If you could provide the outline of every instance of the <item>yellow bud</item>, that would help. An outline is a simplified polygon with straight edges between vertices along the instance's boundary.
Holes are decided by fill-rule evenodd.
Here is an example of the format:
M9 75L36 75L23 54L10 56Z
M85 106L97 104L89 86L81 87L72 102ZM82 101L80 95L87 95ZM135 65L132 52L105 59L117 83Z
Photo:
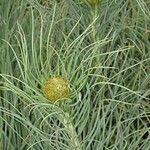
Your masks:
M87 0L87 1L91 6L95 6L98 5L101 0Z
M49 79L48 79L44 85L43 88L43 92L44 94L49 100L54 101L60 100L64 98L68 98L69 97L71 92L70 91L69 84L66 80L61 77L53 77Z

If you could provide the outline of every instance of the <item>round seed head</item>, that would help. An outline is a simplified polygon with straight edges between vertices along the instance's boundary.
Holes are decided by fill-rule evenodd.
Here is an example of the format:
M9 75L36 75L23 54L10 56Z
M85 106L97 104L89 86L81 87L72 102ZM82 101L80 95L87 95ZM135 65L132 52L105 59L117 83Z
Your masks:
M53 77L49 79L48 79L44 85L43 88L43 92L44 94L49 100L54 101L60 100L64 98L68 98L70 95L70 91L69 84L66 80L61 77Z

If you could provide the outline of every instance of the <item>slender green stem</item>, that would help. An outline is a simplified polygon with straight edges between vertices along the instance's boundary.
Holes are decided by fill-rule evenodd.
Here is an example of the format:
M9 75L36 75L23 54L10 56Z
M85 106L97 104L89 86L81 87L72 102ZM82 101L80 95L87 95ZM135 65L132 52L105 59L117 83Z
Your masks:
M77 134L73 125L71 121L69 113L65 113L63 116L63 123L65 127L69 132L69 133L71 140L72 143L74 148L72 149L75 150L81 150L81 148L79 140Z

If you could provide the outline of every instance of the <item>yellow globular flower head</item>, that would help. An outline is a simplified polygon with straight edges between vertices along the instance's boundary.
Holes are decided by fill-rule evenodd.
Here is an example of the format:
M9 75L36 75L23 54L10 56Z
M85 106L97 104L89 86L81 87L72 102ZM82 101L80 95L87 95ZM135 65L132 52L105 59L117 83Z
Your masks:
M69 84L64 78L60 77L51 77L53 78L49 78L45 83L43 87L43 92L44 94L49 100L54 101L60 100L64 98L68 98L70 95L70 91Z

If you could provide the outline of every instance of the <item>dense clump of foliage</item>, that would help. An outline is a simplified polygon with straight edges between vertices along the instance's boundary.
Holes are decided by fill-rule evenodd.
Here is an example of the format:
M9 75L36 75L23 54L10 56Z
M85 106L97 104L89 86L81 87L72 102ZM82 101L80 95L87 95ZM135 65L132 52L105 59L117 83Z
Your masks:
M0 150L103 150L150 150L150 4L149 0L71 0L1 0L0 3ZM43 86L50 77L58 76L66 79L68 83L61 80L64 84L69 86L69 90L64 90L67 96L61 94L61 90L59 90L51 97L47 97L43 92ZM50 100L55 98L55 102ZM52 84L55 88L56 84ZM48 87L50 93L51 89ZM61 98L66 100L60 100Z

